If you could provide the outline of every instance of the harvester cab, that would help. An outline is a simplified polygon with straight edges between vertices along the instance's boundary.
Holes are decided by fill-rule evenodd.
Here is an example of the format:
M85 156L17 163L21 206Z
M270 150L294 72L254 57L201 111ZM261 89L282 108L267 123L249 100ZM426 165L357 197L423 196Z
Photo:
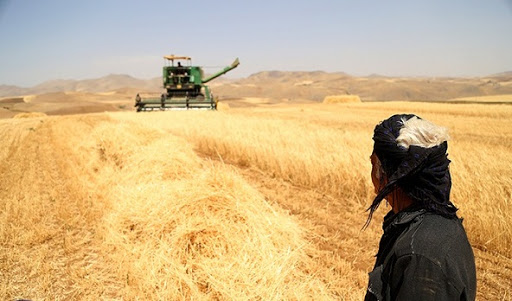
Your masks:
M238 58L229 66L214 74L204 79L204 73L202 68L198 66L192 66L191 57L170 55L164 56L165 62L162 75L163 83L163 88L167 91L158 98L144 98L137 94L135 101L135 106L138 112L142 111L163 110L177 110L200 109L215 110L217 107L217 99L214 98L208 86L205 84L237 67L240 64Z

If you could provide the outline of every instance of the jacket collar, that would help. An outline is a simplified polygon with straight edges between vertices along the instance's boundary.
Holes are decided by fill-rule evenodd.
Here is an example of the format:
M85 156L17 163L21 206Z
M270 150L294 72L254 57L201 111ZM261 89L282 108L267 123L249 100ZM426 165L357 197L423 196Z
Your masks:
M391 229L407 225L414 221L418 217L426 213L425 209L414 206L411 206L395 214L392 210L384 217L383 229L385 233L386 232Z

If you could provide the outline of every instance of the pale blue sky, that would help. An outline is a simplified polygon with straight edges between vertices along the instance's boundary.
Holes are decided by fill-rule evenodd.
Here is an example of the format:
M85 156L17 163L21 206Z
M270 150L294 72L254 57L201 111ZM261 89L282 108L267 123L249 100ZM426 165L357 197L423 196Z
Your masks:
M187 0L178 1L64 0L0 0L0 84L30 86L52 79L83 79L100 77L111 73L124 74L146 79L159 76L163 61L162 56L168 54L190 55L196 65L213 66L225 66L238 56L242 64L230 73L229 77L244 77L257 72L267 70L344 72L359 76L375 73L392 76L482 76L505 71L512 71L512 0L359 0L330 0L218 1ZM213 72L214 68L205 71Z

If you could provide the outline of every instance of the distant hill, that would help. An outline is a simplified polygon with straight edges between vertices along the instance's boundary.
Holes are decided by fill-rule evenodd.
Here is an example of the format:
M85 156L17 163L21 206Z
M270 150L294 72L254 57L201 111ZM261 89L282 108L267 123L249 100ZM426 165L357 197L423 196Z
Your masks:
M430 101L444 100L463 97L508 94L512 94L512 79L504 77L498 78L428 78L390 77L375 75L364 77L356 77L343 73L329 73L320 71L314 72L298 72L266 71L254 74L244 79L239 80L216 87L215 92L219 95L230 98L243 97L261 97L291 100L306 99L316 101L322 101L326 95L350 94L359 95L363 101L392 100L415 100Z
M498 81L512 81L512 71L506 71L508 72L503 72L491 75L490 77Z
M47 93L71 91L84 92L101 92L112 91L124 88L138 88L142 90L155 90L160 88L161 84L161 78L156 78L148 80L137 79L128 75L118 74L111 74L97 79L75 80L59 80L61 79L47 81L30 88L24 88L13 86L0 85L0 97Z
M467 97L512 94L512 71L501 73L479 78L428 78L390 77L373 74L366 77L355 77L342 72L332 73L321 71L303 72L275 71L258 72L242 79L234 80L223 77L215 80L210 83L213 93L222 98L261 97L279 100L299 100L322 101L326 95L353 94L358 95L364 101L387 100L443 100ZM134 93L139 90L157 92L162 91L160 77L144 80L121 74L111 74L100 78L83 80L51 80L30 88L24 88L6 85L0 85L0 97L5 97L62 92L88 92L93 93L113 91L128 90Z
M497 77L508 76L512 76L512 71L508 71L504 72L498 73L488 76L491 77Z
M9 85L0 85L0 97L11 96L17 96L27 94L27 93L25 92L29 90L26 88L22 88L17 86Z

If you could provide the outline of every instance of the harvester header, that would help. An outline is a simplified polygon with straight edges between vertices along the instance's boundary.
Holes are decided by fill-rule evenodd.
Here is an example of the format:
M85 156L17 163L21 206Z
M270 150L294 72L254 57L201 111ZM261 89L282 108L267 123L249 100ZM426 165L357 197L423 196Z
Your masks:
M163 80L163 88L167 91L161 95L160 98L143 98L137 93L135 107L137 107L137 112L143 111L162 110L185 109L206 109L215 110L217 107L217 99L214 98L208 86L205 84L237 67L239 63L238 57L231 65L204 79L204 73L202 67L192 65L191 58L186 56L165 55L166 64L163 68L162 78Z

